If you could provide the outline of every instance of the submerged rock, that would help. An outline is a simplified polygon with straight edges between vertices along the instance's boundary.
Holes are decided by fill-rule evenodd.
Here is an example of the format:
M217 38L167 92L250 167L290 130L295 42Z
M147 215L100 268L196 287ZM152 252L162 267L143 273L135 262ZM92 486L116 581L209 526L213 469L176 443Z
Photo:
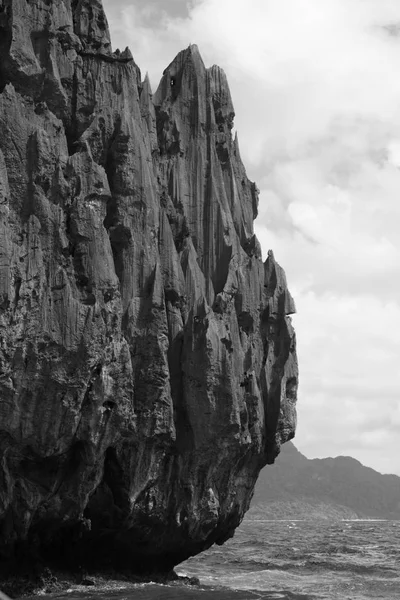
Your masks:
M129 50L112 52L107 22L101 3L84 0L0 0L0 562L21 555L111 563L136 571L167 570L192 555L231 537L247 511L260 468L275 459L281 444L294 436L297 367L294 331L289 316L295 310L283 272L270 252L264 265L252 224L257 214L258 190L248 179L240 157L237 137L232 137L234 111L226 78L220 67L205 68L196 45L183 50L167 68L153 97L148 78L143 81Z

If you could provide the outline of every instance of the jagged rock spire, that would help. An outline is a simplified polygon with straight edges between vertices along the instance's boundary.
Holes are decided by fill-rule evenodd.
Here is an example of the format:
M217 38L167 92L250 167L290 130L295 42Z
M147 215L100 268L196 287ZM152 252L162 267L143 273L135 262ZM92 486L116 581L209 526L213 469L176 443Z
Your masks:
M297 376L295 337L288 314L295 311L283 271L271 253L264 265L253 229L259 190L247 177L232 130L234 110L225 74L216 66L206 69L196 45L183 50L167 68L153 98L147 75L144 80L129 51L112 53L106 19L100 2L3 0L0 16L0 266L0 457L0 529L0 563L22 540L28 551L65 560L59 548L71 548L71 560L89 553L96 564L112 561L137 571L168 570L187 557L231 536L247 510L259 469L277 455L281 444L294 435Z

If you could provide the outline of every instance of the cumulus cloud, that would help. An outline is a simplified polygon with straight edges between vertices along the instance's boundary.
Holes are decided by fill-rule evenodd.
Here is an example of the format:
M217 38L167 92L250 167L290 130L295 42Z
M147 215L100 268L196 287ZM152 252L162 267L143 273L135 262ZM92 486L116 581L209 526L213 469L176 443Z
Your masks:
M400 219L400 79L398 75L400 6L397 0L228 0L162 1L136 2L105 0L115 45L129 45L142 71L149 71L154 88L167 64L189 43L198 43L207 67L217 62L226 70L231 88L242 155L250 177L255 178L261 191L259 217L255 226L264 250L274 248L275 255L285 268L299 310L294 322L298 332L301 379L298 408L299 412L298 447L308 456L347 453L378 469L400 473L397 448L400 429L400 378L396 363L400 354L400 244L398 230Z

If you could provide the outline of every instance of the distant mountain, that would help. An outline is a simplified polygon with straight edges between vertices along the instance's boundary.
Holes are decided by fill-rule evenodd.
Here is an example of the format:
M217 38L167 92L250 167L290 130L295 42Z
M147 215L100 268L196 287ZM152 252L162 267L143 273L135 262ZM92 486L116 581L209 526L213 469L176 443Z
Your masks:
M350 457L340 456L336 458L308 459L290 442L282 446L281 453L274 464L263 469L258 479L248 518L304 518L308 516L315 518L388 518L400 519L400 477L393 475L383 475L372 469L364 466L358 461Z

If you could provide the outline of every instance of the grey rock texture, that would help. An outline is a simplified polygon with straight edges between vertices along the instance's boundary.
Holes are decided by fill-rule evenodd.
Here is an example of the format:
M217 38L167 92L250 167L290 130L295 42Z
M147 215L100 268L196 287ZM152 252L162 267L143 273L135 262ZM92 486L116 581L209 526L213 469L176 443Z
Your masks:
M295 311L283 272L271 253L263 265L259 244L253 232L259 191L246 175L232 131L234 111L226 78L220 67L205 68L196 45L182 51L167 68L153 97L148 78L143 81L129 50L112 52L107 22L101 2L84 0L0 0L0 562L20 554L64 558L89 556L97 563L112 561L136 571L168 570L184 559L232 536L248 508L260 468L274 461L281 444L294 436L297 369L295 338L289 315Z

